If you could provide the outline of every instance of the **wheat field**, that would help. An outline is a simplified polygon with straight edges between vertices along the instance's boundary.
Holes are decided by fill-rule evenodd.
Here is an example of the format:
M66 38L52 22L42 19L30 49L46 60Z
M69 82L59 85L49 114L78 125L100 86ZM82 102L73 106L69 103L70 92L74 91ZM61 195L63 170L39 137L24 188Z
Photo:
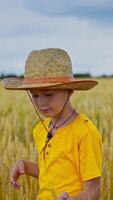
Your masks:
M16 190L11 187L9 181L9 173L11 168L15 161L20 159L24 159L32 161L37 162L37 154L35 148L32 134L32 130L35 125L38 121L38 118L32 106L26 93L22 91L10 91L3 89L0 84L0 200L35 200L38 190L38 183L37 179L27 176L23 175L20 179L21 186L20 190ZM89 91L82 91L84 92L77 91L72 95L71 100L72 106L79 112L85 113L96 125L99 129L102 135L103 145L103 170L101 186L101 200L113 200L113 78L109 79L98 79L99 85L93 89Z

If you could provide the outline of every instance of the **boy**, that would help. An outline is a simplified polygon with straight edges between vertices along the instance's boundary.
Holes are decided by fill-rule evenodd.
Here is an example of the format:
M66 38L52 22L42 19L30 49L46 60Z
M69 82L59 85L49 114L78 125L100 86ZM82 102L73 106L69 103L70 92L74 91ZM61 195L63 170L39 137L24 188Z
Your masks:
M87 90L92 88L98 83L94 80L77 80L73 78L72 71L70 56L63 50L54 48L51 49L46 49L38 51L32 51L28 57L25 68L25 74L24 79L20 78L12 78L4 79L2 82L5 88L15 90L13 89L27 90L29 96L40 119L40 121L36 126L33 132L36 148L38 152L38 164L23 160L18 161L11 170L10 181L14 187L19 188L20 186L17 180L23 174L27 174L39 179L39 192L36 200L64 200L62 199L71 200L92 200L94 199L99 200L102 156L101 153L101 140L100 133L94 125L84 114L76 112L70 105L69 99L74 90ZM37 110L43 114L46 118L43 122Z

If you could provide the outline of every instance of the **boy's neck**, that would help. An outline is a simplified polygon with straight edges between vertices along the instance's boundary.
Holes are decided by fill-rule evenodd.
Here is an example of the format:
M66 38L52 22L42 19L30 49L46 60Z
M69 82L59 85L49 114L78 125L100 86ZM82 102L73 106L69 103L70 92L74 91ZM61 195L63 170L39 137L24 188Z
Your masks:
M65 108L63 112L60 114L54 117L53 117L51 121L52 121L52 122L53 127L55 123L56 125L56 127L63 127L70 123L72 120L73 122L73 120L78 114L71 106L69 103Z

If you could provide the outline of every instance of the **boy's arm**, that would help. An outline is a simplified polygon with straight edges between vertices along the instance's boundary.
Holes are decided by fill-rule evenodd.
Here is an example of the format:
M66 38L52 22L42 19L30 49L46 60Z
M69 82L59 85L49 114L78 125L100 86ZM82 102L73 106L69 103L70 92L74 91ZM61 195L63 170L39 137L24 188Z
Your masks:
M84 182L84 190L76 197L72 199L75 200L87 200L91 199L89 200L95 200L93 199L98 200L100 199L100 177Z
M30 175L36 178L40 177L39 176L39 169L37 164L35 163L24 160L20 160L16 162L14 166L13 166L11 171L10 174L10 182L12 186L16 188L20 188L20 184L18 182L19 177L24 174Z
M68 193L65 193L65 192L60 195L58 199L59 200L64 200L62 199L69 200L90 200L88 199L93 200L99 200L100 198L100 182L101 178L99 177L92 179L88 181L84 182L84 188L82 192L80 192L80 194L75 197L71 198L72 197L69 197Z
M37 178L39 177L39 169L37 164L35 163L24 160L23 160L25 168L25 172L26 174L34 177Z

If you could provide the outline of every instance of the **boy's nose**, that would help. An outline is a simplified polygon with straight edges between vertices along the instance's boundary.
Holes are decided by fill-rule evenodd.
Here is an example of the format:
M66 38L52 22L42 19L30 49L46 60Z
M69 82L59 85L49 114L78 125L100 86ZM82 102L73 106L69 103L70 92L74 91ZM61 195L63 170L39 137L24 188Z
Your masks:
M41 106L46 106L48 102L48 101L45 97L41 96L39 96L38 99L38 105Z

